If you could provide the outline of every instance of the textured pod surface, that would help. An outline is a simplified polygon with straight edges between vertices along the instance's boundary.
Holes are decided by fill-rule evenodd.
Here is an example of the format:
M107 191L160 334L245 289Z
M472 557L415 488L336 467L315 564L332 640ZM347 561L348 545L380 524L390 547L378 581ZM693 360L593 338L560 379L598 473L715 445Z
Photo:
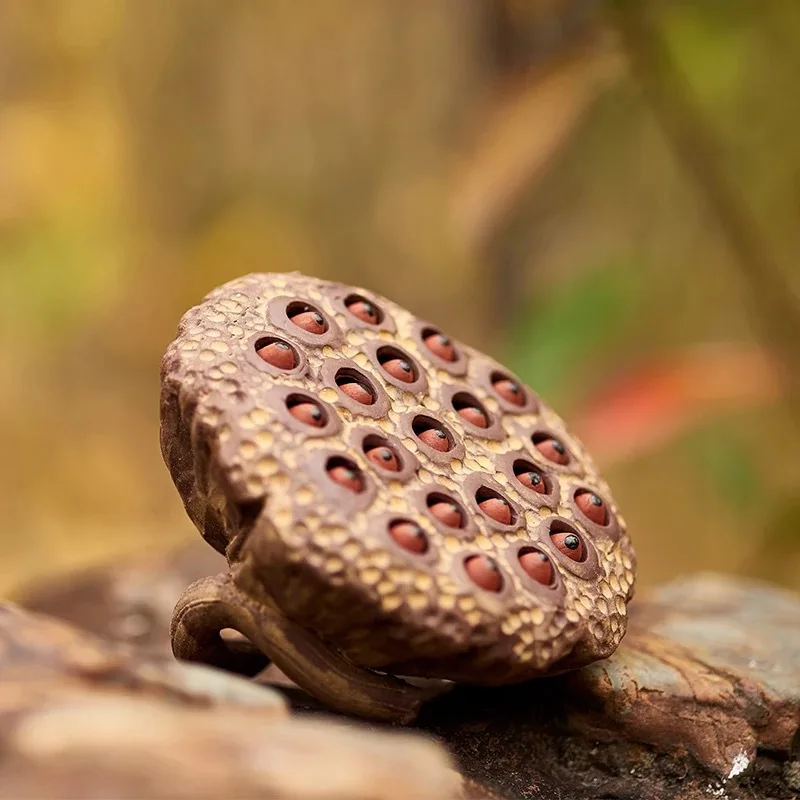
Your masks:
M185 315L164 359L162 374L162 452L188 512L208 542L228 556L240 586L257 601L268 595L287 617L312 630L359 665L407 675L421 675L480 683L505 683L584 664L613 653L624 634L636 560L623 521L608 488L586 452L561 419L509 371L480 352L448 338L447 352L425 345L432 327L398 306L365 290L292 274L252 274L219 287ZM533 548L549 556L554 578L548 586L530 577L518 560ZM477 584L464 564L481 555L497 567L501 588L489 590ZM287 370L265 361L257 355L264 342L285 341L298 356ZM608 516L602 526L587 517L574 498L588 491L602 498ZM419 526L427 546L421 552L390 532L399 520ZM477 426L458 413L465 395L478 401L488 417L486 426ZM366 455L377 441L391 450L400 468L387 471ZM461 524L449 525L430 510L445 501L460 509ZM567 557L552 541L574 535L581 541L580 560ZM292 308L323 316L324 323L305 329L292 323ZM331 469L344 464L359 476L359 490L331 478ZM345 300L355 294L376 309L367 320L353 313ZM374 401L366 405L341 388L356 379ZM507 505L508 513L489 515L479 503L488 495ZM531 489L519 478L535 466L546 491ZM291 411L310 403L321 412L313 417ZM435 441L425 430L443 432Z

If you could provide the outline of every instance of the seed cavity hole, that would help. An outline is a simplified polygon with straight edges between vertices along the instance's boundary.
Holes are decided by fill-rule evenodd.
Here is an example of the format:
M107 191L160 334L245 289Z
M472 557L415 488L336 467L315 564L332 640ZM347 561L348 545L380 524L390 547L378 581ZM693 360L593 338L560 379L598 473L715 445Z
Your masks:
M301 422L312 427L321 428L325 426L328 421L327 414L318 401L305 395L297 394L291 394L286 399L286 406L290 414L295 418Z
M553 586L555 583L555 571L553 567L552 562L548 556L542 552L533 548L525 548L519 552L518 558L520 566L525 573L539 584L546 586Z
M349 491L357 494L363 492L365 487L365 482L362 473L356 464L347 458L339 456L333 456L326 461L326 472L331 480Z
M293 301L287 307L286 312L287 316L291 322L300 328L311 334L320 335L324 333L328 330L328 323L323 314L312 305L297 301Z
M339 389L354 401L363 405L372 405L376 402L377 394L374 388L365 376L350 368L343 368L338 370L335 377L335 381Z
M389 528L389 534L394 541L401 547L406 550L413 553L420 554L425 553L428 549L428 541L424 531L417 523L407 520L400 520L391 521Z
M491 384L496 394L501 398L511 405L520 406L525 405L527 399L526 394L519 382L504 373L498 372L493 372L490 377Z
M476 493L475 499L478 506L484 514L494 520L504 525L513 525L515 521L515 515L511 504L497 492L487 487L480 487Z
M372 325L378 325L383 321L384 317L383 311L372 301L358 294L350 294L345 298L344 303L348 311L356 318L365 323Z
M363 442L363 450L367 459L381 469L391 472L400 472L403 466L402 460L393 447L384 439L377 435L368 435Z
M281 339L274 337L264 337L257 340L255 344L255 351L260 358L265 362L278 369L285 370L290 370L297 366L299 362L299 356L293 347L288 343Z
M587 556L587 549L580 534L571 527L568 523L557 520L551 524L549 533L553 546L565 556L576 562L584 562Z
M548 433L540 432L535 434L531 437L534 446L545 459L562 466L569 464L571 457L569 452L564 444L559 440Z
M606 526L609 521L609 516L606 504L600 496L592 491L587 489L582 489L577 491L574 497L575 503L583 515L592 522L600 526Z
M416 437L425 445L435 451L444 453L450 451L456 445L453 437L447 429L438 421L432 418L424 416L416 416L412 423L412 429Z
M465 392L460 392L452 397L452 405L457 414L466 422L471 425L478 428L485 429L489 427L489 415L481 403L473 396Z
M499 592L503 585L503 578L499 568L494 560L483 555L468 556L464 563L464 569L471 580L478 586L486 591L493 592Z
M422 332L422 339L427 349L433 354L442 360L448 362L455 362L458 355L455 346L450 338L436 329L432 328L425 328Z
M526 488L540 494L549 494L551 487L548 478L539 467L528 461L520 459L515 461L513 465L513 470L516 477L520 484Z
M377 355L378 361L384 371L396 380L403 383L413 383L419 378L419 372L412 359L400 350L389 346L378 348Z
M454 528L461 528L465 527L466 521L466 515L460 504L446 495L438 493L433 493L427 497L426 502L428 508L431 514L444 525Z

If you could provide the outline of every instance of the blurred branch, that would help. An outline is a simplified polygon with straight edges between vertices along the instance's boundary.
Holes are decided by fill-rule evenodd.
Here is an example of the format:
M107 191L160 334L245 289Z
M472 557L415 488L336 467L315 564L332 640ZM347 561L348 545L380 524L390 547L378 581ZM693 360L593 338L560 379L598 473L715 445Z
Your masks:
M693 177L731 250L740 273L749 286L748 297L765 341L781 359L781 378L790 393L790 404L796 419L800 420L800 308L786 274L772 251L766 235L751 212L738 189L729 178L719 158L721 150L668 47L649 15L644 0L609 0L608 10L619 32L632 69L666 136L684 167Z

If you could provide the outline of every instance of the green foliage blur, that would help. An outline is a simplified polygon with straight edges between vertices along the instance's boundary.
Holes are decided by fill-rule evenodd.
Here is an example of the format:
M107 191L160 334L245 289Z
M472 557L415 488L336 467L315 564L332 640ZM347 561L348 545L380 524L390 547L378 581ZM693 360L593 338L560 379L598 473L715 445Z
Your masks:
M219 0L5 0L0 7L0 412L3 545L0 586L6 590L34 576L176 544L195 537L161 461L158 445L158 363L182 313L214 286L246 272L296 270L373 288L511 365L582 434L615 492L638 549L642 587L693 570L719 570L766 578L800 590L800 441L797 397L778 378L785 353L762 333L772 312L740 265L696 178L683 167L650 105L600 4L573 2L343 0L246 2ZM721 163L798 301L800 184L800 5L795 0L646 3L718 144Z

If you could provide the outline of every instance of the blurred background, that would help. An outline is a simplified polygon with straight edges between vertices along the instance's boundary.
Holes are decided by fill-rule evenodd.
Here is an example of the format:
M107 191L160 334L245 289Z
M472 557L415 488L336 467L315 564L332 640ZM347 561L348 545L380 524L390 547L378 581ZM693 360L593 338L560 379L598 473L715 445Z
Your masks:
M163 549L196 538L161 461L158 445L159 362L182 313L216 285L247 272L297 270L374 289L507 363L553 404L588 445L610 482L638 547L642 588L684 572L709 569L763 577L800 590L800 224L800 4L795 0L617 0L426 0L263 0L3 0L0 4L0 495L3 527L0 592L60 570Z

